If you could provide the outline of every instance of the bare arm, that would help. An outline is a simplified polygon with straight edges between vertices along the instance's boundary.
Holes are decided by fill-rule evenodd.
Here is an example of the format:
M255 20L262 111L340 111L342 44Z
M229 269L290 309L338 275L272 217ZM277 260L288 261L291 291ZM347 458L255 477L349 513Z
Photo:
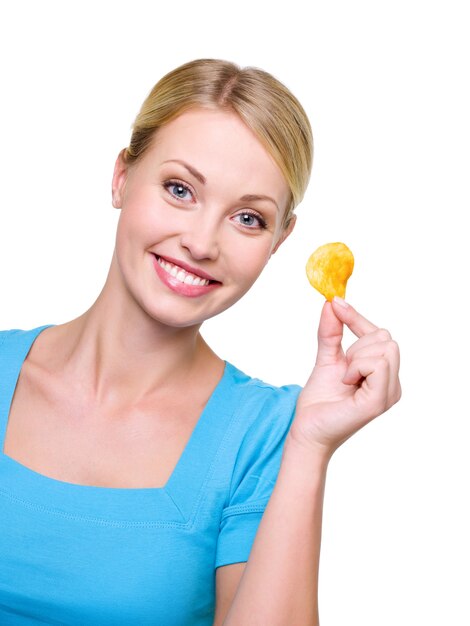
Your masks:
M315 626L319 624L317 595L323 497L327 463L320 455L315 456L288 437L285 444L280 472L268 505L264 513L246 566L232 604L223 625L228 626Z
M377 328L344 302L325 303L319 327L317 359L313 371L298 400L296 414L285 442L279 474L273 491L257 532L248 561L223 626L318 626L318 577L324 490L328 463L335 450L354 433L398 401L401 391L398 378L399 360L398 347L386 330ZM341 344L344 323L360 338L344 353Z

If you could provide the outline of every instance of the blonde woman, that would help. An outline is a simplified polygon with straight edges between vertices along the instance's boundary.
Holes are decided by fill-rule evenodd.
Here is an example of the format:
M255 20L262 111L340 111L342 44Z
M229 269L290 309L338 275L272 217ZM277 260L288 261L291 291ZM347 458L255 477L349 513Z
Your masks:
M318 623L317 586L324 484L329 459L340 444L400 398L398 348L387 331L378 328L341 300L325 304L319 322L317 360L305 388L292 385L279 388L250 377L217 355L204 341L199 330L205 320L222 312L243 296L295 226L294 207L302 200L313 160L310 124L299 102L278 80L260 70L208 59L186 63L163 78L152 90L136 119L130 144L117 158L112 184L112 203L121 213L108 278L96 301L81 316L66 323L0 332L0 504L0 624L219 626L311 626ZM359 338L345 354L341 348L342 326L347 325Z

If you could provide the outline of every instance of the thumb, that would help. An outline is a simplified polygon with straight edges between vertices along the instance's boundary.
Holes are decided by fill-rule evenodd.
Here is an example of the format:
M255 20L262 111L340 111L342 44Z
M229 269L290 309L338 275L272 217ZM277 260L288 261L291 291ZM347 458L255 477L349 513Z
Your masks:
M344 354L341 343L343 335L343 324L334 313L331 303L327 301L323 306L318 329L318 350L316 364L321 366L326 365L330 365L336 363Z

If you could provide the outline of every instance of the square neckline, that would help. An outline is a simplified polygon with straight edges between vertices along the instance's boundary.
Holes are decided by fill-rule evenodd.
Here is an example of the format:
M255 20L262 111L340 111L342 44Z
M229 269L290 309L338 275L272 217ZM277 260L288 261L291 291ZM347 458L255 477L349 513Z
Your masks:
M12 401L20 375L22 366L36 339L42 331L55 324L48 324L27 331L15 329L9 332L0 345L0 368L4 352L13 343L12 363L7 362L6 374L1 382L3 389L0 399L0 457L2 464L8 466L8 472L18 481L26 484L26 491L31 497L37 489L54 496L67 496L71 504L79 499L96 504L103 501L103 497L135 506L135 498L155 502L155 496L169 505L174 516L176 506L180 522L184 507L176 503L172 493L182 493L181 484L187 486L193 482L192 493L196 495L213 461L213 456L206 454L205 433L215 426L217 414L213 407L230 391L236 368L225 360L223 373L205 405L178 460L165 484L160 487L107 487L68 482L53 478L29 468L6 454L4 448ZM197 449L201 443L205 444L204 448Z

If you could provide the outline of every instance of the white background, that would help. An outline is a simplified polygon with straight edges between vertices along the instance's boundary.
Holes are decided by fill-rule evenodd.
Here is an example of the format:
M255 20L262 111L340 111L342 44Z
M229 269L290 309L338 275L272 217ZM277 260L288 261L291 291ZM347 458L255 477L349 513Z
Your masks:
M468 228L463 223L469 208L470 123L469 76L469 25L462 2L375 1L263 2L70 2L32 1L2 3L0 18L1 97L0 106L0 269L1 285L0 328L26 328L67 321L83 312L96 299L108 271L118 214L110 204L110 182L115 156L128 142L132 121L149 89L166 71L199 56L224 58L271 71L298 96L311 118L315 139L315 162L310 188L298 211L297 230L273 258L253 291L232 310L206 324L204 334L217 353L251 374L277 384L304 382L312 366L322 297L308 285L303 266L316 246L329 241L346 241L356 256L356 268L348 287L348 300L369 319L389 329L401 345L403 397L401 403L356 435L337 452L330 465L325 505L320 594L322 626L469 625L469 469L467 436L469 375L468 360Z

